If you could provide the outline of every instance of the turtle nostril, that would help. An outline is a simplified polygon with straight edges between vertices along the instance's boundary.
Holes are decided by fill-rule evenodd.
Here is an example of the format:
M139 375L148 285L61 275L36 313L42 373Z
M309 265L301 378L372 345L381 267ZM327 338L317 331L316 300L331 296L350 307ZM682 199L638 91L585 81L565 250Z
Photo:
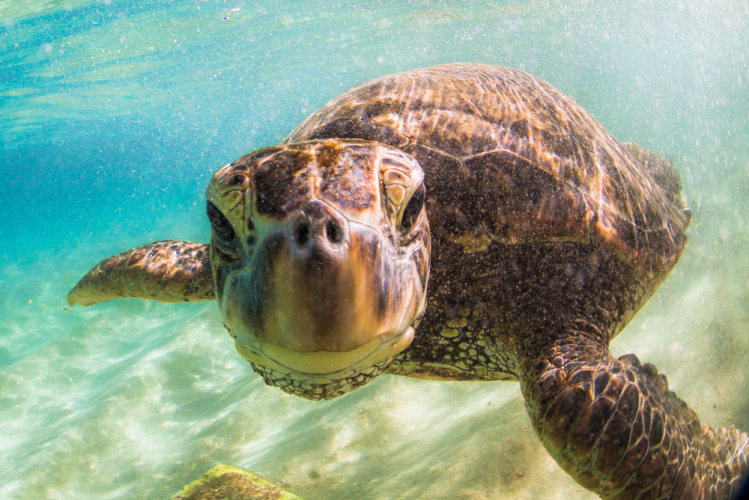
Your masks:
M306 246L310 238L310 228L308 224L302 222L294 231L294 239L297 245L302 246Z
M341 242L343 238L342 230L338 224L331 220L326 224L325 229L327 239L332 243L337 244Z

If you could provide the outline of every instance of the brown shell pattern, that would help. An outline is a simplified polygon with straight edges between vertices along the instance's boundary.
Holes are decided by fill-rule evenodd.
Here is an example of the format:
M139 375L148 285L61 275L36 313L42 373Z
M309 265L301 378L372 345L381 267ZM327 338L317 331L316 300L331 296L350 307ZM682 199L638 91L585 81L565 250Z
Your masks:
M289 135L285 143L332 137L379 141L414 155L426 173L426 184L432 203L459 204L469 223L487 232L493 240L508 243L535 241L588 241L595 237L626 258L662 266L674 263L686 242L682 235L691 219L679 194L678 175L658 175L673 165L634 145L622 145L576 103L543 81L520 70L474 64L451 64L378 78L350 90L321 108ZM648 162L646 158L658 158L658 162ZM448 225L443 230L460 230Z

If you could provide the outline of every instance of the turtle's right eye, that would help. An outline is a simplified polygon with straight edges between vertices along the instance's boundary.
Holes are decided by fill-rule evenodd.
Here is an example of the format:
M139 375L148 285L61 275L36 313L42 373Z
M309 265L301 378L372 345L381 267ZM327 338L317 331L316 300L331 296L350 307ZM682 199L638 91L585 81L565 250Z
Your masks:
M227 242L230 242L234 240L236 236L234 229L228 220L214 204L208 201L206 206L207 214L214 232L223 240Z
M426 194L424 184L422 183L413 194L406 207L405 208L401 218L401 231L406 232L411 230L422 210L424 205Z

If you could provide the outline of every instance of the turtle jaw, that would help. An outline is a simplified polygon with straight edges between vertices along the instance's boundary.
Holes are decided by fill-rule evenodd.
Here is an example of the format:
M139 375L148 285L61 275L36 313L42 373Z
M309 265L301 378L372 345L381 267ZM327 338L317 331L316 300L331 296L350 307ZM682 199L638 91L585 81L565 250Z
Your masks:
M348 377L353 373L361 371L385 360L389 361L396 355L410 345L416 331L410 325L405 331L379 335L360 347L344 352L323 351L307 352L296 351L268 342L252 342L245 344L235 340L236 351L248 361L282 373L295 374L295 378L310 380L317 379L331 381Z
M362 346L347 352L336 352L322 351L306 353L300 353L267 343L253 343L248 347L236 341L235 345L237 350L252 366L255 372L262 376L267 385L277 387L290 394L312 400L320 400L331 399L353 391L371 381L384 371L397 354L408 346L413 338L416 329L412 326L400 334L379 336Z

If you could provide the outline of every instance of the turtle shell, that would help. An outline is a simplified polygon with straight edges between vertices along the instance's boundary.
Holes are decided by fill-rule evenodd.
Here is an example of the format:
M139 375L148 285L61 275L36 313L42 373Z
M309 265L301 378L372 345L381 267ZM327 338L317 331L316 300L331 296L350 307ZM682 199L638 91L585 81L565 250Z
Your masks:
M466 252L482 251L493 241L506 244L549 241L600 242L622 258L664 273L678 260L686 241L683 233L691 220L681 196L678 175L670 163L632 144L622 145L575 102L542 80L520 70L476 64L451 64L377 78L346 92L319 109L288 136L284 143L327 138L359 139L380 142L413 155L425 171L430 221L433 235L463 244Z

